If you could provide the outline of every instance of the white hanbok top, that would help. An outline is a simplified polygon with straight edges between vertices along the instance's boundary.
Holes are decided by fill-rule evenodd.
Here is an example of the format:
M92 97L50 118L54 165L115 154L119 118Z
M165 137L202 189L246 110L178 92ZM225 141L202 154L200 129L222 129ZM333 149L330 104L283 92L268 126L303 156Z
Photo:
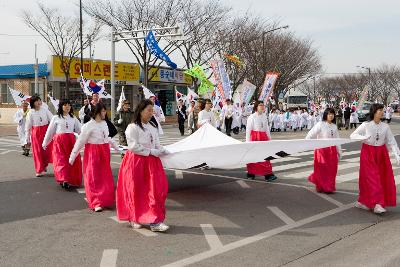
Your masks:
M31 109L28 114L26 118L25 132L26 136L26 142L30 144L31 131L32 127L37 126L44 126L49 124L53 116L53 115L47 108L41 107L37 112L35 109Z
M155 118L158 124L158 129L159 135L163 135L164 133L161 126L161 122L165 122L165 117L161 107L157 105L154 105L153 110L153 115Z
M208 122L209 123L214 127L216 127L215 114L212 110L208 111L204 110L200 111L198 115L198 122L197 122L200 126Z
M86 114L85 113L85 106L84 106L79 110L79 114L78 115L82 125L84 124L84 118Z
M268 116L264 113L261 114L261 116L258 112L254 112L256 113L251 114L248 119L247 121L246 132L246 142L250 142L251 132L251 131L255 131L266 132L268 137L271 138L269 127Z
M394 110L390 107L388 107L385 112L385 119L390 120L392 117Z
M232 117L234 112L234 107L231 103L231 105L224 105L222 109L220 114L221 120L226 119L224 118L228 118L228 119Z
M149 123L145 124L142 124L143 128L136 124L132 123L128 125L128 126L125 132L126 138L127 138L128 148L133 153L144 156L150 156L150 149L158 149L163 151L165 150L160 144L158 130L154 126Z
M368 122L363 122L350 136L351 139L364 139L363 143L373 146L379 146L386 145L392 152L396 157L400 156L400 151L396 141L392 133L388 124L381 122L377 124L373 121Z
M46 132L46 134L42 144L43 147L47 147L48 144L52 141L54 134L69 133L74 133L80 134L81 132L81 125L76 117L72 117L69 115L66 117L61 117L58 115L54 115L52 119Z
M110 144L115 150L119 150L117 143L113 139L109 137L109 132L107 124L105 120L98 122L92 119L84 125L83 125L81 129L81 133L78 138L71 153L70 157L70 161L75 159L80 150L87 144Z
M325 121L320 121L309 131L305 139L323 139L340 138L337 126L333 123L329 123ZM341 146L337 144L337 150L340 155L341 155Z
M25 131L25 127L26 123L27 115L29 112L29 108L25 114L22 109L18 109L18 110L14 116L14 122L18 124L17 129L18 136L20 140L20 144L23 145L27 144L26 136Z
M351 113L350 119L350 123L359 123L358 115L356 111L355 111Z

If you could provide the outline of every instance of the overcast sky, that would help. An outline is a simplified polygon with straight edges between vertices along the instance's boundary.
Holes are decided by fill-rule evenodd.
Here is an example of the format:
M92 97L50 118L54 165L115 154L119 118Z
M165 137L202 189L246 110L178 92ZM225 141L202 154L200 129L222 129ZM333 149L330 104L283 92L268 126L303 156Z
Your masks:
M298 37L313 39L314 47L318 49L322 62L324 71L331 73L360 71L354 66L362 65L374 68L384 63L400 65L400 1L390 0L375 1L365 0L337 0L333 1L321 0L277 0L222 0L222 2L232 6L238 14L248 11L266 18L280 21L282 25L290 25L289 30L295 32ZM38 57L40 62L45 62L50 52L47 45L40 37L28 36L21 37L15 36L7 36L3 34L16 34L29 35L35 33L24 25L20 18L22 7L34 10L36 5L34 0L0 0L0 65L34 63L34 44L38 43ZM62 8L68 14L78 14L77 0L42 0L43 3ZM95 49L95 58L110 59L110 44L104 41L96 44ZM117 46L116 58L122 61L133 61L132 56L122 43Z

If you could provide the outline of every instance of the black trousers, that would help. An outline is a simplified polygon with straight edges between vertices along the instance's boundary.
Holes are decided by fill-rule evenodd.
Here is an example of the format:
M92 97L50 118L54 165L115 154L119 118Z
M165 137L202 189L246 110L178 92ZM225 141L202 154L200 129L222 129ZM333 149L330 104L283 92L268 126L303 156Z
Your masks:
M185 120L178 120L179 128L179 132L180 130L181 135L184 135L184 128Z
M232 117L230 118L225 118L225 124L226 134L229 135L230 135L231 131L232 121L233 123L233 119Z

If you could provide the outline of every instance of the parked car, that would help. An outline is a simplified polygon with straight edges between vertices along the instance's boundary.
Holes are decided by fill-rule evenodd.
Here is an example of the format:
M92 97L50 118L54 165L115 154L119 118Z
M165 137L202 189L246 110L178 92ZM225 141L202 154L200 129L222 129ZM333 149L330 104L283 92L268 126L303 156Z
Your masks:
M370 108L372 104L371 102L364 102L361 108L362 109L357 110L357 111L359 122L363 122L367 120L369 115Z

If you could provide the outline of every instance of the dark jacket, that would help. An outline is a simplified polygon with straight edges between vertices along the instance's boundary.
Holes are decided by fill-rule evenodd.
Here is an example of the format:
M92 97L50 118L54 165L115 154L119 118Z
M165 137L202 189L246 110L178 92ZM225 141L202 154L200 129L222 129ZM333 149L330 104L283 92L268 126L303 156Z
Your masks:
M345 120L350 119L351 114L351 110L350 107L346 107L344 113L344 118Z
M176 113L178 116L178 121L185 121L186 119L186 106L182 106L180 110L178 109L180 108L177 108Z

